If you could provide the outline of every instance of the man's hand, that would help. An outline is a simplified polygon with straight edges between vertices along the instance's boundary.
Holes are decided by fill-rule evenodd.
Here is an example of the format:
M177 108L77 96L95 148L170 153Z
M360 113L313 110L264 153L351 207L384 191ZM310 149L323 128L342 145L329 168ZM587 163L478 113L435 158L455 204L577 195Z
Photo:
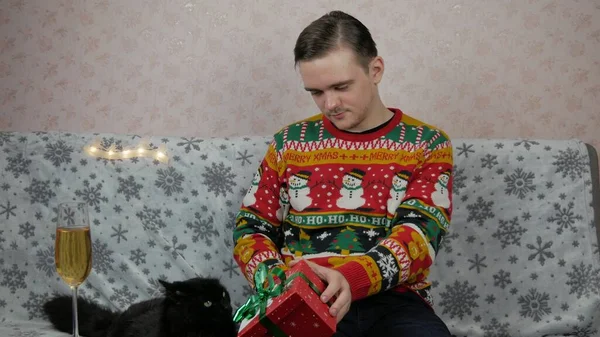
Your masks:
M337 296L335 301L331 306L329 311L332 316L336 317L338 324L349 310L351 303L351 292L349 284L343 275L339 271L329 268L321 266L313 262L306 260L304 260L318 277L322 279L327 285L321 296L322 302L327 303L333 296ZM289 264L290 268L300 260L292 260Z

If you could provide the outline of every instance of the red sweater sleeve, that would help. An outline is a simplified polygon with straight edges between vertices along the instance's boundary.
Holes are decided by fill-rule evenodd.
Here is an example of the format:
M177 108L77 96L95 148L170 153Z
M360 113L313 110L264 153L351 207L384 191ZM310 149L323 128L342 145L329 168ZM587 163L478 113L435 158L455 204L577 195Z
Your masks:
M415 166L407 187L407 191L394 216L390 233L374 247L365 254L334 267L345 276L351 287L353 301L405 283L417 284L425 279L438 251L439 245L449 226L451 213L453 156L451 143L444 133L437 131L426 144L423 150L422 161Z
M253 282L254 274L259 263L264 263L271 267L277 265L285 269L279 250L282 243L281 223L278 219L276 214L279 207L280 170L281 166L274 140L268 147L266 155L259 166L250 187L245 196L240 210L235 221L235 228L233 232L234 247L233 256L249 283L254 286Z

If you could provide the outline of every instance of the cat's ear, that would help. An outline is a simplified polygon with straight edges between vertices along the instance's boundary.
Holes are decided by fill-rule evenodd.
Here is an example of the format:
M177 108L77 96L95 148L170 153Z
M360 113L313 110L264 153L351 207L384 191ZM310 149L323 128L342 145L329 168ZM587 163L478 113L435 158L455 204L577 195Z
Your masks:
M162 280L158 280L164 288L166 293L167 297L172 298L174 299L175 295L177 293L177 289L176 291L174 284L167 281Z
M180 289L179 290L176 284L161 280L158 281L164 286L166 293L166 297L178 303L180 299L185 296L185 292L184 294Z
M168 291L172 287L172 283L171 283L167 281L161 280L159 279L158 281L165 289L166 290Z

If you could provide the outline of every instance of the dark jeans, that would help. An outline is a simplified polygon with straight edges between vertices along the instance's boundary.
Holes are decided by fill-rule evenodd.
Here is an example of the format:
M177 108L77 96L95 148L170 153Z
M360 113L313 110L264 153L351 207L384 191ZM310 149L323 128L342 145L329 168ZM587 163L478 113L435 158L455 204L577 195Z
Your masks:
M451 333L443 322L425 302L417 295L411 292L401 293L386 291L386 292L371 296L352 303L350 310L337 326L337 331L334 337L411 337L415 336L424 337L450 337Z

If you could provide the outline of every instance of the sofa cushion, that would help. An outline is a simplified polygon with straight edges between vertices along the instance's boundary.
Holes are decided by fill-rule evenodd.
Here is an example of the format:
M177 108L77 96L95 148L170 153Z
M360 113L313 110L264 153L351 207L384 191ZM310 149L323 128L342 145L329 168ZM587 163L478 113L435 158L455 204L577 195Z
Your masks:
M219 277L230 290L235 307L242 304L251 291L231 256L233 219L269 142L270 137L211 138L149 137L152 148L165 144L169 158L168 164L146 157L110 161L91 156L82 149L98 140L106 149L114 144L116 151L139 144L140 137L131 135L59 133L0 133L0 335L28 335L48 330L39 305L53 293L68 293L68 288L55 273L53 244L57 206L60 201L81 200L89 204L93 246L93 270L79 292L82 296L117 309L125 309L130 303L161 295L158 279L174 281L199 275ZM431 274L434 285L435 308L456 336L535 336L578 332L580 336L591 336L600 331L600 256L592 206L592 175L589 155L584 143L577 141L454 139L455 175L452 225Z

